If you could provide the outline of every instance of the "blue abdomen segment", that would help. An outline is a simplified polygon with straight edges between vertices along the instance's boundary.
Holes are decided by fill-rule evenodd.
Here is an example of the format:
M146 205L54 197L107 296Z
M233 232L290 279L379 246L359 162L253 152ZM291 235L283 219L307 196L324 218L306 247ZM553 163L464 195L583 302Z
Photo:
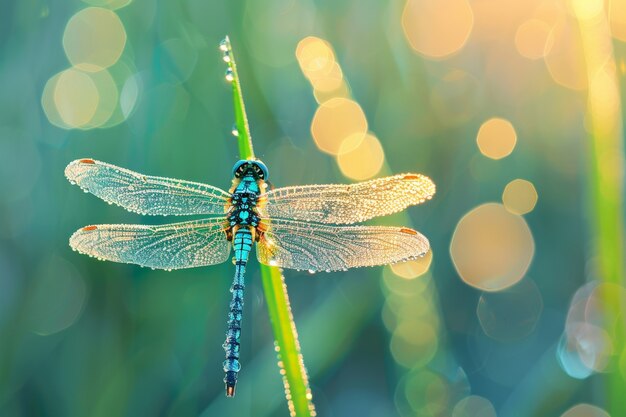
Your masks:
M240 343L241 323L243 310L244 280L246 265L252 246L253 241L251 232L248 228L243 227L238 229L233 238L233 247L235 255L235 274L231 288L232 298L227 322L228 326L224 347L226 359L223 364L225 375L224 381L226 385L226 395L230 397L234 396L238 373L241 369L241 365L239 361Z

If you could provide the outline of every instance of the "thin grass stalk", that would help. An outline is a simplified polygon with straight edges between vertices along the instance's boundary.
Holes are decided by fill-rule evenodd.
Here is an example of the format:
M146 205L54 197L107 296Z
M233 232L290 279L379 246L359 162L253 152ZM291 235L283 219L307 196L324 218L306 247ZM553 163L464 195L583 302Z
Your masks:
M264 292L274 336L279 368L283 379L286 397L291 416L300 417L312 417L316 415L306 370L300 348L297 331L292 314L287 291L283 276L278 268L264 265L260 265ZM227 67L226 77L232 86L234 104L235 124L233 131L237 139L240 159L255 159L254 151L239 77L237 71L236 62L230 41L227 36L220 45Z

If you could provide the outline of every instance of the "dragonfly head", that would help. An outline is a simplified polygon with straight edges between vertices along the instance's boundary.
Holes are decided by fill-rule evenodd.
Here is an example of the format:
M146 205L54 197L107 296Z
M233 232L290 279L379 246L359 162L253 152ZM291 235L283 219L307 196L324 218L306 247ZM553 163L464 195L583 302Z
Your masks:
M262 161L258 160L239 160L233 167L233 175L237 178L241 178L250 172L254 176L259 179L266 180L268 179L268 170L266 166Z

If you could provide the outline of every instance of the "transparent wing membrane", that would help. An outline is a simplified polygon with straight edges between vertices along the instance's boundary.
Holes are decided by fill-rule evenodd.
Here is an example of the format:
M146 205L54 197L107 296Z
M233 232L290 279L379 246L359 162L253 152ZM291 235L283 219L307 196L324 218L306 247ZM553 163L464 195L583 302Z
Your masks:
M175 269L196 267L222 263L228 259L230 251L230 243L227 239L225 230L226 222L225 218L216 218L157 226L120 224L116 225L100 225L84 227L73 234L70 239L70 246L81 253L105 260L132 264L159 269Z
M230 195L221 189L204 184L162 177L148 176L109 164L91 159L82 159L71 162L65 169L65 174L69 181L78 185L83 189L110 203L116 204L130 211L150 215L187 215L210 214L223 214Z
M337 224L346 224L362 222L369 219L394 213L402 210L409 206L422 203L433 196L435 192L435 185L428 177L418 174L402 174L349 185L313 185L286 187L273 190L265 194L266 202L259 207L262 216L274 219L290 219Z
M405 228L374 226L332 226L277 219L261 223L265 231L257 245L257 256L259 261L264 264L299 270L322 271L335 271L355 267L383 265L414 259L425 254L429 249L429 242L423 235L411 229Z

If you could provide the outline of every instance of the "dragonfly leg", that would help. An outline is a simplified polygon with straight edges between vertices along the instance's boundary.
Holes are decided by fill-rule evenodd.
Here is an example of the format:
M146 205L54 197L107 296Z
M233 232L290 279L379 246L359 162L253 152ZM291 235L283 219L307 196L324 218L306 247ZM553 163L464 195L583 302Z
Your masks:
M237 230L233 240L233 246L235 254L235 274L231 288L232 298L227 322L228 328L224 345L226 359L223 364L225 375L224 379L227 397L234 397L238 373L241 369L241 365L239 361L241 324L243 309L244 283L245 270L252 243L252 234L248 228L243 227Z

